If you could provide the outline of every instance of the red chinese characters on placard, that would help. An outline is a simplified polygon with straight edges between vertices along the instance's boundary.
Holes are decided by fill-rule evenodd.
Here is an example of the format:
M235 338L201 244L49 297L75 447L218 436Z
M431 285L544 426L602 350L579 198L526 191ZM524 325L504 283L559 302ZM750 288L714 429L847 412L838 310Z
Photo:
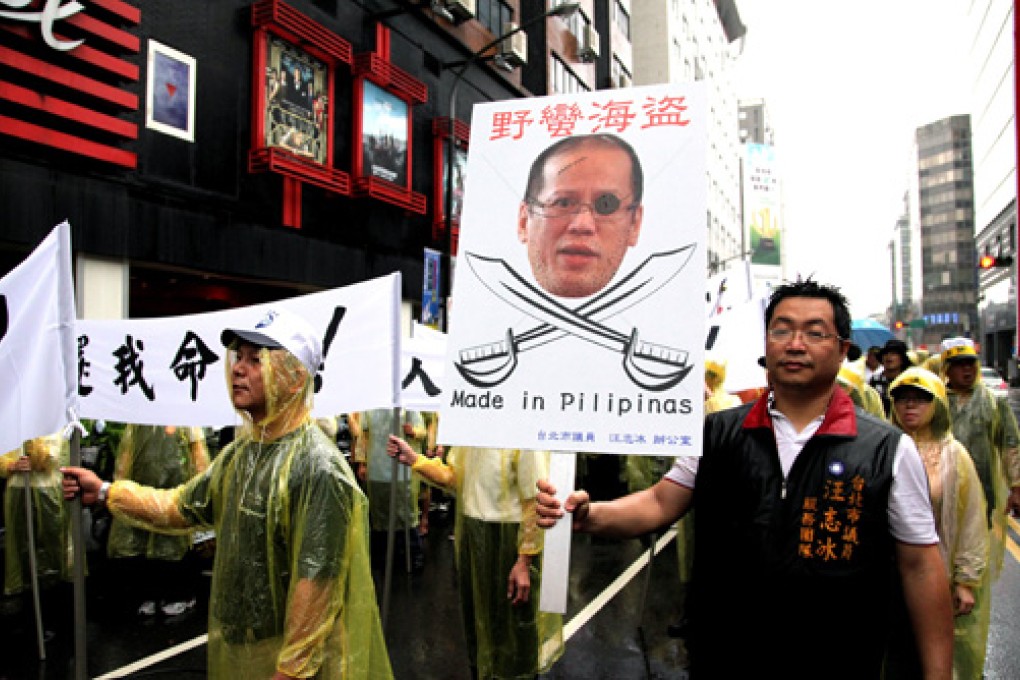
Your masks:
M582 117L581 109L575 104L570 105L563 103L545 107L542 111L540 123L549 129L550 137L564 137L572 135L576 124Z
M597 122L590 132L596 133L605 130L612 130L623 133L637 115L630 110L634 102L628 101L615 101L611 100L605 104L593 103L594 108L598 111L588 116L588 119Z
M524 128L533 124L534 120L530 116L531 111L525 110L508 112L497 112L493 113L492 130L489 140L496 140L504 138L519 139L523 136Z
M685 97L663 97L659 99L648 97L643 107L647 122L641 128L668 126L687 126L691 120L685 115L688 107L685 102Z
M685 97L665 97L647 97L644 103L639 105L629 100L620 101L611 99L605 102L592 102L586 105L568 102L561 102L544 107L539 113L538 126L546 131L550 138L565 137L576 133L581 134L604 132L622 133L635 125L641 130L663 127L683 127L691 124ZM517 140L522 138L526 128L536 123L531 110L499 111L492 113L489 140Z

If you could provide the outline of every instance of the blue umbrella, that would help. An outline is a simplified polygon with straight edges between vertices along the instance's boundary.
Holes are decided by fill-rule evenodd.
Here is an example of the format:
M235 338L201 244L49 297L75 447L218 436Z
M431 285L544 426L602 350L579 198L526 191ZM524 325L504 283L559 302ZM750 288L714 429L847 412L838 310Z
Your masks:
M885 326L874 320L869 318L852 320L851 333L851 340L855 344L866 354L868 347L875 346L882 347L889 340L895 337L893 333Z

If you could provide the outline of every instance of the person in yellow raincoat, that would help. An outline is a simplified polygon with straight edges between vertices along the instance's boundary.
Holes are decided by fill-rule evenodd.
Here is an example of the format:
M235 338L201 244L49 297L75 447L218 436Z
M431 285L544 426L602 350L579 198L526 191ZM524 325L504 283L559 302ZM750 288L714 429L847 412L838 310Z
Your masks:
M57 434L27 441L22 447L0 456L0 475L7 479L4 508L5 532L5 574L4 591L6 595L13 595L31 588L31 575L29 564L25 494L31 495L37 573L41 590L70 579L71 551L69 532L69 516L61 499L61 485L60 466L67 463L69 449L66 441Z
M886 420L885 413L880 394L872 386L865 382L859 366L855 364L845 363L840 369L836 380L837 384L847 392L854 404L875 417Z
M1016 419L1006 398L996 398L981 381L980 364L973 342L966 337L944 340L941 355L943 377L946 383L952 418L954 435L967 449L973 460L985 492L992 540L989 565L994 579L1001 568L1003 560L1006 514L1010 511L1020 514L1020 434Z
M208 674L210 678L392 678L392 673L380 624L367 548L367 502L339 451L310 418L313 378L321 362L321 346L309 324L285 311L275 309L249 328L224 330L222 341L229 347L228 378L232 402L244 421L236 437L201 475L172 490L159 490L126 481L103 483L86 469L65 467L64 494L67 499L81 492L85 504L104 500L112 512L149 529L183 533L196 526L215 528L217 540L209 608Z
M536 482L548 476L549 452L523 450L452 447L446 460L418 455L405 440L390 436L386 451L420 474L427 482L458 494L455 527L456 559L463 622L473 676L479 680L533 677L550 669L563 653L562 616L538 611L541 571L539 556L543 547L543 535L536 522L535 506Z
M986 598L980 597L980 590L990 588L987 566L989 544L984 493L971 457L952 433L948 398L941 379L924 368L908 368L889 385L893 405L892 422L913 438L926 468L940 549L953 590L954 618L953 676L960 680L978 680L982 679L990 616Z
M386 454L387 439L394 431L394 422L398 424L400 433L412 440L417 448L426 438L426 426L421 412L408 410L397 416L392 408L360 412L359 418L359 434L355 456L359 476L365 483L370 509L370 523L373 558L379 565L379 558L385 554L386 534L389 529L392 462ZM409 543L413 570L420 571L424 566L424 553L418 528L419 524L418 492L422 483L404 471L399 473L396 482L397 499L395 525L398 536L395 545L398 551Z
M138 606L139 614L150 615L155 613L159 596L165 596L169 601L160 603L163 613L169 616L181 614L194 604L194 598L188 599L185 574L181 572L180 563L191 547L191 535L169 535L150 531L134 526L128 521L114 517L107 544L108 557L118 560L121 582L128 584L135 597L130 606ZM114 480L131 480L143 485L166 489L181 485L209 467L209 456L202 430L196 427L184 427L129 424L125 429L118 448L114 472Z

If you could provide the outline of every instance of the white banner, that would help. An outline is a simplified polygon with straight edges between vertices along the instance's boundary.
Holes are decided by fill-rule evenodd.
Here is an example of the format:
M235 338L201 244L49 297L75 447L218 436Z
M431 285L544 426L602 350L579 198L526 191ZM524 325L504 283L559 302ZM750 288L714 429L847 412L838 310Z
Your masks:
M324 357L314 401L314 414L326 416L400 405L399 336L400 274L395 274L346 287L227 311L157 319L87 320L77 322L81 412L84 416L129 423L220 427L238 422L230 402L225 371L226 352L219 339L224 328L250 328L271 309L285 309L306 319L320 336Z
M74 300L71 269L70 226L66 221L53 229L29 257L0 281L0 421L0 454L14 449L27 440L57 432L70 421L69 410L76 407L77 380L74 341Z
M452 318L439 440L449 444L630 454L698 454L701 449L705 328L706 105L703 83L693 83L500 101L474 107Z
M724 390L732 393L767 386L766 372L758 363L758 358L764 355L764 340L765 336L764 313L767 301L766 297L755 297L730 306L724 311L709 319L708 341L706 347L713 355L728 362Z
M715 316L723 313L735 305L741 304L752 298L754 289L749 260L740 260L733 263L725 270L710 277L707 282L706 293L707 315L710 319Z
M401 351L402 356L401 365L401 399L403 408L409 410L439 412L442 403L445 372L444 362L447 349L446 335L426 325L413 323L411 338L403 340Z

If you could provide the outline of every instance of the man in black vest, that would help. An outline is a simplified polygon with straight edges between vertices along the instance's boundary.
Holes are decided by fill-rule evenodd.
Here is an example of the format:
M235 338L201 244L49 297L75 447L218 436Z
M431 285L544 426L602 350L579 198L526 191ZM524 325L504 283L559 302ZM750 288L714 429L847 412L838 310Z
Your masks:
M592 503L584 490L572 493L561 507L548 482L539 482L539 524L549 528L568 511L576 529L606 536L633 537L673 523L691 508L696 508L694 566L688 606L691 677L879 678L892 614L905 604L926 678L951 678L953 629L949 584L939 553L924 468L912 440L887 424L858 411L843 391L835 388L835 378L850 347L850 317L845 298L838 290L809 280L777 287L766 310L765 363L772 392L755 402L707 416L702 457L678 458L669 474L649 489L609 502Z

